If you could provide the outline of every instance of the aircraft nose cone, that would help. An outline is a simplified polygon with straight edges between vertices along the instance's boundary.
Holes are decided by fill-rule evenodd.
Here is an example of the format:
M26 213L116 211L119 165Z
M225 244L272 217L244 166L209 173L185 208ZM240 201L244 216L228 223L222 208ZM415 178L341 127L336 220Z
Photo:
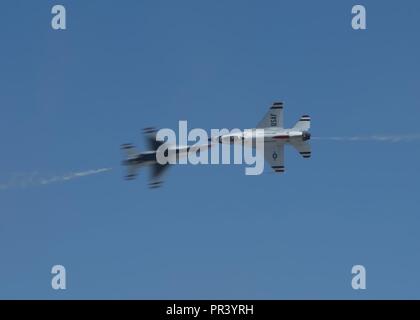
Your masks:
M302 133L302 137L303 141L305 141L310 140L311 136L311 133L310 133L306 131Z

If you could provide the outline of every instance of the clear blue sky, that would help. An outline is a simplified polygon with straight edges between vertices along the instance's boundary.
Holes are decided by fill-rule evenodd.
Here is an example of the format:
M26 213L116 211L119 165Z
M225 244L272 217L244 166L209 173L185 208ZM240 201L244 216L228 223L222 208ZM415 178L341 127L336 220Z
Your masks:
M170 169L162 189L148 190L146 171L134 183L122 180L120 143L132 142L144 147L141 129L148 126L176 128L179 120L188 120L191 127L214 128L251 128L260 120L273 100L285 101L285 123L291 126L302 113L312 115L312 134L319 137L382 134L419 133L420 101L420 46L418 40L420 5L417 1L133 1L6 1L0 4L0 140L2 147L0 162L1 184L17 174L55 175L105 167L115 168L110 172L61 183L0 191L0 298L247 298L251 299L310 298L420 298L419 185L420 142L399 143L312 141L313 155L309 162L287 147L285 175L264 174L256 177L245 176L243 166L179 166ZM50 26L52 4L65 4L67 11L67 31L53 31ZM358 3L366 4L368 31L351 30L351 7ZM67 268L67 291L57 292L50 287L52 265L61 264ZM352 265L363 264L367 270L367 291L354 291L350 286Z

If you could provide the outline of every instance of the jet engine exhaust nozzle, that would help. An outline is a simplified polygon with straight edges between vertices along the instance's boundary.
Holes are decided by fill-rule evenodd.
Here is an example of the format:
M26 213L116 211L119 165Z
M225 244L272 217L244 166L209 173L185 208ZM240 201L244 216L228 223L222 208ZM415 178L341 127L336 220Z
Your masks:
M302 137L303 141L305 141L310 140L311 136L311 134L309 132L305 131L302 133Z

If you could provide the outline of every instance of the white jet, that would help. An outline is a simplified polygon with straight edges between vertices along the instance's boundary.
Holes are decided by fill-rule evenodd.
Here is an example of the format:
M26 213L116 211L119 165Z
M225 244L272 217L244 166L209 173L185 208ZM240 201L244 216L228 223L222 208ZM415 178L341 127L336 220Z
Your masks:
M256 143L256 139L261 139L264 151L264 158L271 166L274 171L280 173L285 172L284 161L284 146L288 143L295 147L300 154L305 158L310 158L311 154L311 148L308 142L311 136L309 132L310 126L310 117L304 114L293 127L288 129L283 127L283 102L274 102L264 117L259 123L256 128L220 136L212 138L213 141L229 144L242 142L246 146L250 146L255 147ZM256 129L262 129L262 137Z

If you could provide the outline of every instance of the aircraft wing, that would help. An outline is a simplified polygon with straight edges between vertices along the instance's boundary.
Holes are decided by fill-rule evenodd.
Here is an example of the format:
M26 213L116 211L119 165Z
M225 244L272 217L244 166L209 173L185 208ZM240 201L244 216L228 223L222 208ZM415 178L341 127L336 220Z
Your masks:
M154 151L158 149L158 147L162 145L164 143L161 141L156 141L156 137L157 131L155 128L149 127L151 128L145 128L143 131L145 135L148 150Z
M292 140L291 143L298 152L305 158L310 158L311 156L311 148L310 144L304 141L299 141L301 140L295 141Z
M264 157L265 161L267 161L275 172L279 173L283 173L285 171L284 162L284 144L279 142L268 142L264 143Z
M158 163L156 163L152 166L151 171L152 169L151 174L149 185L150 188L159 188L163 181L161 179L163 174L169 166L169 164L166 164L162 165Z
M272 127L283 128L283 102L274 102L264 117L258 124L255 128L270 128Z

